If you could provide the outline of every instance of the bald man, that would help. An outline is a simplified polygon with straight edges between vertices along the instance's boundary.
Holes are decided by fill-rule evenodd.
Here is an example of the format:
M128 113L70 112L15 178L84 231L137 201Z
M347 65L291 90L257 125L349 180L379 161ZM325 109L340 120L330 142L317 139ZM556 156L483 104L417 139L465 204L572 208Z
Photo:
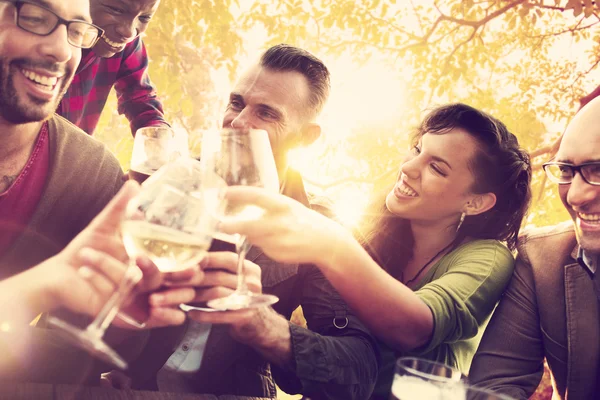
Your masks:
M543 165L550 182L556 183L561 200L574 221L552 227L531 231L520 238L519 253L513 278L488 327L472 364L469 379L474 385L486 387L518 399L527 399L535 390L542 376L545 357L553 377L554 399L597 399L600 355L600 273L597 268L600 251L600 97L585 106L569 124L554 160Z

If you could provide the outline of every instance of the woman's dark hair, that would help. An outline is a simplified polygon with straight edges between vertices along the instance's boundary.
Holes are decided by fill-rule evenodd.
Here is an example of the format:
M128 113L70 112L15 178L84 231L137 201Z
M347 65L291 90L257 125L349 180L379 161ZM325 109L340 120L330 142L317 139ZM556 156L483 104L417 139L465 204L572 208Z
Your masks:
M483 112L464 104L457 103L442 106L434 109L428 114L417 128L413 139L415 143L425 134L444 134L455 128L462 129L476 139L479 144L476 156L470 161L469 166L475 177L472 192L481 194L491 192L496 195L496 203L491 209L479 215L467 216L460 228L458 240L467 237L505 241L511 250L515 249L519 230L531 199L530 184L532 172L529 156L519 145L517 139L502 122ZM414 243L408 221L393 215L385 206L385 197L379 196L374 205L365 215L365 222L360 228L359 239L371 254L387 271L396 276L412 256L412 248Z

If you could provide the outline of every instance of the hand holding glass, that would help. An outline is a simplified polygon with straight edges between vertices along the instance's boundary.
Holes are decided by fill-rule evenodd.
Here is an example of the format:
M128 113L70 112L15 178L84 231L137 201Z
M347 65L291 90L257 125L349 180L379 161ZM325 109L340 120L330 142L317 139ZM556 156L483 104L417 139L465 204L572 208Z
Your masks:
M122 369L127 367L126 361L101 339L132 289L142 277L142 273L135 263L135 259L142 254L148 256L161 271L173 271L197 266L209 248L216 225L215 210L211 208L220 205L211 198L207 201L204 197L201 185L202 176L197 174L198 169L189 166L200 163L194 160L177 160L176 165L180 183L171 186L168 179L160 179L160 173L155 179L147 181L148 185L143 185L141 192L128 203L125 218L122 224L122 233L126 250L130 258L130 264L120 285L90 325L84 330L78 328L57 318L50 318L49 323L54 326L71 341L102 359Z

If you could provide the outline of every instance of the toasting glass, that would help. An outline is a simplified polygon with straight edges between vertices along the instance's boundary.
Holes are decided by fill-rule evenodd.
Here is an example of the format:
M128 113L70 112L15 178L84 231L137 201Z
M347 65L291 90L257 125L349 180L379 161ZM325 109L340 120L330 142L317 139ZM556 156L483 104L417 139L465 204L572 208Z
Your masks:
M172 129L166 126L142 127L136 131L130 165L129 177L140 183L142 183L151 175L164 165L180 156L186 156L188 153L188 148L187 141L179 135Z
M120 307L135 285L143 276L135 261L139 255L146 255L155 263L159 270L166 272L189 268L197 265L207 252L218 221L215 216L217 208L221 206L215 197L213 187L205 193L198 161L190 159L179 159L171 165L165 165L165 175L160 171L143 185L141 192L128 203L124 219L121 227L125 248L130 258L130 263L123 279L115 292L89 326L85 329L81 329L54 317L49 318L49 323L54 326L69 340L100 358L122 369L127 367L125 360L101 339L117 314ZM169 179L172 176L177 176L176 180Z
M262 187L275 193L279 192L279 180L267 132L263 130L226 128L204 138L202 145L202 153L201 160L208 170L213 171L225 181L228 186L251 186ZM237 274L238 281L236 290L230 295L226 297L209 301L207 305L213 309L224 310L234 310L259 307L273 304L278 301L277 297L272 295L252 293L247 286L244 271L244 262L250 246L244 236L238 234L228 235L217 231L215 238L235 244L238 255ZM248 204L228 205L223 214L241 218L258 219L263 212L261 208Z
M390 400L434 400L459 399L463 400L465 397L464 375L459 371L442 363L432 361L413 357L404 357L397 360L395 373L390 396Z

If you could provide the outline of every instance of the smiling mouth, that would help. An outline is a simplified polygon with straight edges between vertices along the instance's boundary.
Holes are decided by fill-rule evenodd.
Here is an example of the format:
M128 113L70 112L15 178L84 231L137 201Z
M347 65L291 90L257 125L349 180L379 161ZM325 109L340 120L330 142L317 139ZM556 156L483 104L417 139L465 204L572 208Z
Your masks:
M24 69L20 69L23 75L29 80L42 88L48 91L53 90L56 86L60 77L54 76L46 76L42 75L30 70Z
M397 191L406 196L411 197L416 197L419 195L414 190L402 182L400 182L400 184L396 186Z
M110 46L116 49L118 49L127 44L125 43L114 42L109 39L108 38L103 36L102 39L105 42Z
M578 212L577 215L578 218L585 223L598 224L600 223L600 213L589 214L587 213L582 213Z

